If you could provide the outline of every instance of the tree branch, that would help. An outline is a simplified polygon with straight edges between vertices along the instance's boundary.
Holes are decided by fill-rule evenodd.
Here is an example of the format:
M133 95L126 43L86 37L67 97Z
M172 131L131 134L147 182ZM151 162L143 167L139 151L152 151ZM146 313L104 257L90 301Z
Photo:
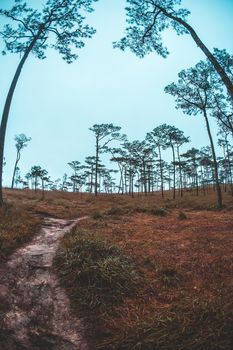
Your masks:
M149 27L148 27L143 35L142 40L143 45L145 41L145 39L153 28L155 24L156 20L158 16L161 12L161 10L159 10L155 15L153 21ZM156 7L153 12L151 13L155 13L156 9Z
M31 32L32 36L35 36L35 33L26 25L24 21L15 17L9 13L5 13L6 17L10 18L15 21L21 23L25 28L27 30Z

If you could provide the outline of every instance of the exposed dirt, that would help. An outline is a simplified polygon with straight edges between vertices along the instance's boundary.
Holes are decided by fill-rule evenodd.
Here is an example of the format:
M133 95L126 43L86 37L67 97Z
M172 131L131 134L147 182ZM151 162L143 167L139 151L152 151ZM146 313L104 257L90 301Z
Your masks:
M52 263L60 238L82 219L72 220L66 220L46 218L40 232L30 243L19 249L10 257L7 263L0 268L0 350L21 350L25 349L36 350L87 350L87 345L83 337L84 328L81 320L77 319L70 311L69 301L64 291L59 285L58 280L53 270Z

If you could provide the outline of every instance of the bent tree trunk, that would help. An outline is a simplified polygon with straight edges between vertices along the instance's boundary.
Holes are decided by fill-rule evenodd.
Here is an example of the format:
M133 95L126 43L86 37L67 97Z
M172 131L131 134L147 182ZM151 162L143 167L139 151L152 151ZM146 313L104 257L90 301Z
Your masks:
M3 204L2 182L3 166L4 148L6 131L9 114L12 100L15 89L22 69L26 60L27 60L28 56L32 50L42 31L41 29L36 36L34 38L26 50L18 66L9 89L4 107L3 111L1 124L0 129L0 208Z
M233 85L232 81L231 81L223 68L214 56L205 45L199 37L195 31L190 25L180 18L173 15L165 10L163 7L157 6L162 13L167 17L177 22L187 29L187 30L190 34L197 45L203 52L205 55L213 65L227 89L228 92L231 97L232 101L233 99Z
M218 173L218 167L217 162L214 145L213 140L211 133L210 128L208 117L205 109L203 109L203 113L205 120L208 134L211 146L212 155L214 164L214 169L215 181L217 193L217 206L218 208L222 208L222 195L221 190Z
M14 188L15 176L18 163L20 159L20 152L17 152L17 155L14 168L12 179L11 188L12 189Z

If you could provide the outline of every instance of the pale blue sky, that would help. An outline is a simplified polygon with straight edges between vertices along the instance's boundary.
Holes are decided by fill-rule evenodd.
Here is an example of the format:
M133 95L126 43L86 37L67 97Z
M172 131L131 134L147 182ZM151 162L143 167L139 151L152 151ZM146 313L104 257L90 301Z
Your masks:
M66 64L55 51L48 51L46 60L42 61L30 57L24 68L14 96L7 132L5 154L7 165L4 172L5 184L9 185L12 174L15 157L14 134L24 133L33 139L24 151L19 165L23 175L34 165L40 165L48 170L52 178L62 177L64 172L71 174L67 162L74 160L84 161L85 157L94 154L94 139L89 127L96 123L113 123L122 127L122 132L128 135L129 140L141 139L155 127L163 123L175 125L190 136L194 147L200 147L208 144L208 139L202 118L184 116L181 111L175 109L174 99L163 91L166 85L177 80L177 75L180 70L194 65L204 57L189 35L177 37L174 31L168 31L163 36L170 53L166 60L154 53L141 60L128 51L124 53L112 47L112 42L122 37L125 25L125 0L100 0L95 5L95 11L90 17L89 21L97 30L97 34L87 42L86 47L81 51L79 60L70 65ZM192 11L189 20L209 49L218 48L226 48L231 54L233 50L233 0L183 0L183 6ZM19 59L17 55L0 56L0 110L2 110L8 88ZM10 0L0 0L0 4L6 4ZM40 0L31 0L34 4Z

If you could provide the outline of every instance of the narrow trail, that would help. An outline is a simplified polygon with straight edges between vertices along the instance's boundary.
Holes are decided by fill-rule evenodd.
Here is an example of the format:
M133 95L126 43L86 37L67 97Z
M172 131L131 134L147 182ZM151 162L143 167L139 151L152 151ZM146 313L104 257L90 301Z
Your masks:
M19 249L11 256L6 264L0 268L0 350L87 350L87 345L83 337L83 329L82 321L77 319L70 311L69 301L64 291L60 286L52 266L52 262L61 237L81 220L63 220L50 218L46 218L39 233L30 243Z

